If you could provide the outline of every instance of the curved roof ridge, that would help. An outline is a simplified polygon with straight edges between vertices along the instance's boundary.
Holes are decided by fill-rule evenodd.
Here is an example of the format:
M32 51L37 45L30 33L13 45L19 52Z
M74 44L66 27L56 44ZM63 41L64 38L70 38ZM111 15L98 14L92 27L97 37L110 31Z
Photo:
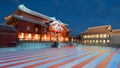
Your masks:
M35 24L39 24L43 26L46 26L45 23L41 22L28 18L24 17L20 15L13 14L12 17L13 17L20 20L30 22Z
M41 17L48 20L52 21L52 19L51 18L47 16L37 12L29 9L22 4L21 3L18 7L18 9L29 14L39 17Z
M101 26L103 25L100 26L90 27L87 29L97 28L101 27L112 26L110 25L105 25Z

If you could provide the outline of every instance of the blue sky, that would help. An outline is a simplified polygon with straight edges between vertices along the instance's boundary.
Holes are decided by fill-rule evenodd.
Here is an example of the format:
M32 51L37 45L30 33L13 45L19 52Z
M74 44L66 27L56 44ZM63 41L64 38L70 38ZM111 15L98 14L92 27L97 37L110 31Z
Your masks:
M23 4L30 9L31 9L38 12L46 15L51 17L55 17L65 23L69 24L68 28L73 31L71 33L78 34L83 31L85 31L88 27L104 25L113 25L111 26L115 29L120 29L120 0L1 0L0 5L0 23L2 24L4 21L4 17L5 17L11 14L16 10L18 5L21 4Z

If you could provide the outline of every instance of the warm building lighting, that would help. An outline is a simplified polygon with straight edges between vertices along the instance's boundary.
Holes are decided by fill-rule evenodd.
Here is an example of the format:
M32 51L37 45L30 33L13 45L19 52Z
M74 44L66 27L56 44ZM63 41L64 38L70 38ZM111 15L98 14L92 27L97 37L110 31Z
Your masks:
M91 35L91 38L93 38L93 35Z
M38 40L38 34L35 34L35 39Z
M104 35L100 34L100 38L103 38L103 36Z
M95 42L95 40L92 41Z
M99 40L101 44L102 41L103 40Z
M95 38L95 35L91 36L94 38Z
M21 41L24 37L24 33L19 33L18 36L18 37Z
M111 40L107 40L108 44L110 41Z
M106 43L104 39L103 42L104 43Z
M96 40L96 43L98 43L98 40Z
M103 38L106 38L108 36L105 34L104 33Z
M92 43L92 40L90 40L90 43Z
M50 34L46 34L46 37L47 41L50 41Z
M46 33L44 36L44 41L46 41Z
M86 36L89 38L90 38L90 35Z
M99 38L99 35L96 35L96 38Z
M42 38L42 41L50 41L50 37L49 34L44 34ZM51 40L53 40L53 37L51 35Z
M28 34L28 38L31 39L31 34Z
M82 36L85 38L86 38L86 35Z
M68 37L67 38L66 36L65 41L68 41Z
M60 41L64 41L63 37L61 35L60 40Z
M24 38L24 33L21 33L21 38Z

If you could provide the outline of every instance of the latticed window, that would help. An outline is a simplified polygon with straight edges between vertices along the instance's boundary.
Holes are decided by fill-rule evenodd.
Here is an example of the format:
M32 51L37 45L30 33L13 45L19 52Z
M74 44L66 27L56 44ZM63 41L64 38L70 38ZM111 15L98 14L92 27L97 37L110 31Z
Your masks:
M30 29L30 27L28 25L27 28L28 32Z
M35 28L36 33L38 30L38 28Z

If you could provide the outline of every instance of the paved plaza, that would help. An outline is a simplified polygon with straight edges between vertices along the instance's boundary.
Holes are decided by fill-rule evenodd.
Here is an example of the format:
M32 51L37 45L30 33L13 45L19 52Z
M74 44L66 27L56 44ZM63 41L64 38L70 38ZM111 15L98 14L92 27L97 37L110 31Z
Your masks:
M76 46L78 47L74 47L58 48L49 48L39 49L23 50L12 51L4 52L0 52L0 68L120 68L120 49L118 48L103 47L91 46Z

